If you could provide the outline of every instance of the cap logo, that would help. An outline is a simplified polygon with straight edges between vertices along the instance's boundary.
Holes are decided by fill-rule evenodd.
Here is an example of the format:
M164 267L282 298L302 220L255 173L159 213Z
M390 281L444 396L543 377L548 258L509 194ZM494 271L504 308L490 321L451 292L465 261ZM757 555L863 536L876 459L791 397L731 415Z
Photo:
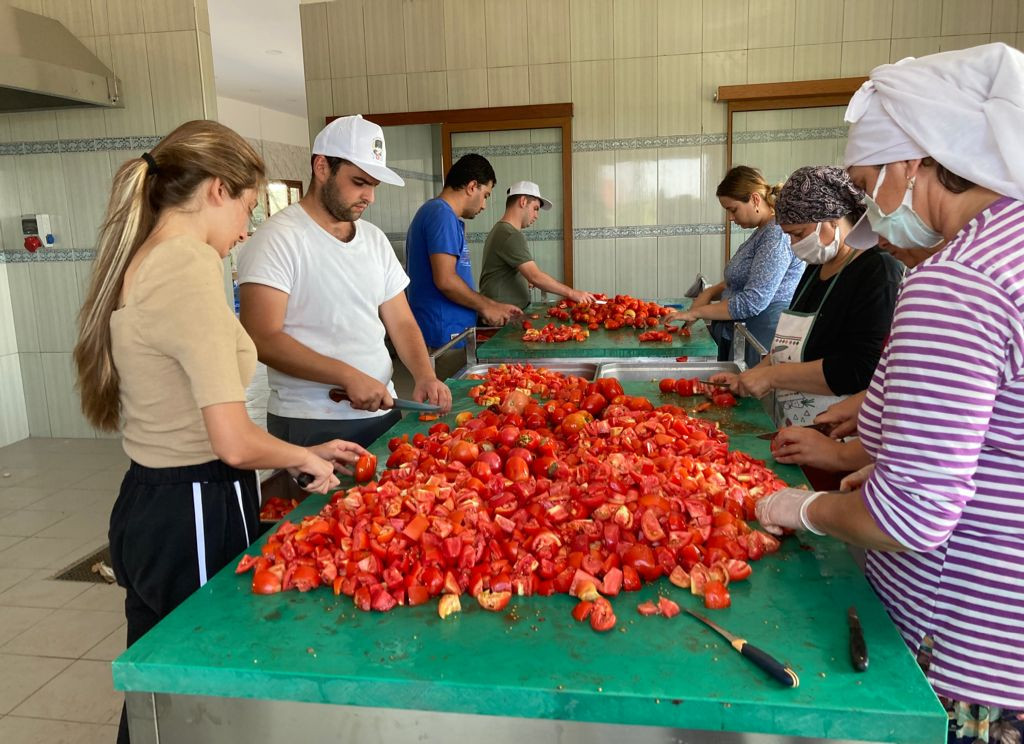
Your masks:
M384 153L384 143L383 139L378 137L373 139L372 144L372 150L375 160L382 161Z

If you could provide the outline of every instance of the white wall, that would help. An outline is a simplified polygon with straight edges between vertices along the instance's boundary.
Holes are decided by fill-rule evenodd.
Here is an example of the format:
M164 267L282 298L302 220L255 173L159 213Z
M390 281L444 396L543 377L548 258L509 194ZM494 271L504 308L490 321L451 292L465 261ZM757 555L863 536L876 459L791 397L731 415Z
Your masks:
M310 144L307 119L289 114L273 110L235 99L218 96L218 121L245 136L244 137L308 148Z

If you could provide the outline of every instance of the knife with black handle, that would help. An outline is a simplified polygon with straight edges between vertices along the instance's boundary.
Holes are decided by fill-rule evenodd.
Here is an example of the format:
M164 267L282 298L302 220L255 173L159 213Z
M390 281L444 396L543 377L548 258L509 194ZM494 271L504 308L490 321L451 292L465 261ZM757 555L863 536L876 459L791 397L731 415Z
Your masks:
M796 673L788 666L779 661L765 651L734 635L705 617L687 608L684 608L687 613L694 617L725 638L735 650L758 666L783 685L794 688L799 686L799 679Z
M851 662L855 670L862 672L867 670L869 662L867 648L862 629L856 610L854 606L849 606L847 613L847 617L850 631L849 638L849 649Z

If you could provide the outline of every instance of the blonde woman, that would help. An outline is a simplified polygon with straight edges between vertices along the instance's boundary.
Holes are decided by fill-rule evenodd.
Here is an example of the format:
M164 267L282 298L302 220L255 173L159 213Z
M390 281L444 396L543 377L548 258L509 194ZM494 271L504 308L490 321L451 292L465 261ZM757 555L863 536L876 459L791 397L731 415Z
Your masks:
M788 237L775 221L774 204L783 184L769 185L759 170L748 166L737 166L730 169L717 188L716 194L730 221L745 229L757 228L749 238L740 245L725 268L723 281L702 292L688 309L666 317L665 324L703 320L711 321L711 332L719 347L719 360L730 360L734 321L743 321L751 333L765 348L769 348L780 314L788 307L804 269L804 262L793 254ZM745 360L748 367L755 367L760 361L760 356L748 346Z
M209 120L184 123L149 152L124 164L114 178L111 198L98 240L98 253L88 295L80 316L80 336L74 352L83 411L92 425L106 431L123 430L124 450L132 460L111 515L109 536L114 573L126 592L127 642L129 646L247 546L257 533L258 501L254 468L287 468L313 477L308 490L324 493L339 483L333 471L349 464L364 450L356 444L336 440L309 449L281 442L255 425L245 412L245 390L256 364L256 349L227 305L223 289L222 259L246 234L248 219L265 178L263 161L247 142L230 129ZM129 741L124 714L118 741Z

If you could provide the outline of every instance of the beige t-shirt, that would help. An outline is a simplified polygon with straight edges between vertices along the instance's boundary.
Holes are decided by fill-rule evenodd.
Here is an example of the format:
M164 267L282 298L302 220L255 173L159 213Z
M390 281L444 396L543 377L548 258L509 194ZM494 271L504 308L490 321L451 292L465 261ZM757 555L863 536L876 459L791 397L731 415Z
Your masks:
M126 304L112 314L110 322L113 360L119 374L125 452L138 464L155 468L195 465L217 459L212 449L200 409L218 403L245 401L245 391L256 366L256 348L225 300L222 259L211 246L191 238L178 237L159 244L143 259L124 298Z

